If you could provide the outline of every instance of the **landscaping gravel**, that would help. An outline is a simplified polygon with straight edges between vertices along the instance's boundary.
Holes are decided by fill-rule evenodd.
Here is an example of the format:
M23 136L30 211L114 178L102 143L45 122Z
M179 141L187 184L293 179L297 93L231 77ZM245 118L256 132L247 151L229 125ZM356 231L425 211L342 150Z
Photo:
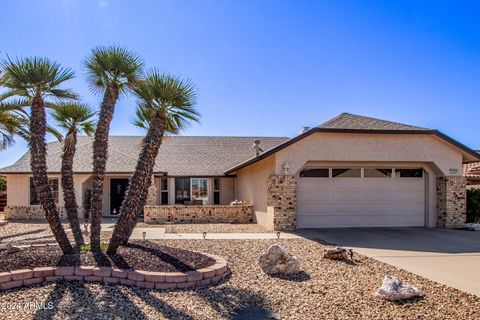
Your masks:
M121 269L150 271L161 272L186 272L208 267L215 263L214 259L193 251L170 247L147 241L137 241L129 244L128 246L119 248L116 255L108 256L102 253L96 254L90 252L82 252L70 255L63 255L59 247L35 247L23 248L17 252L9 254L6 250L0 250L0 272L24 269L32 269L36 267L77 266L97 266L116 267Z
M161 291L115 285L71 283L49 284L12 290L0 293L0 312L2 319L191 319L229 319L234 312L254 307L259 314L263 310L268 310L284 319L480 319L480 298L467 294L371 259L355 254L353 263L322 259L323 245L315 241L302 239L288 240L279 240L285 248L302 259L301 273L293 276L274 277L263 274L257 264L260 255L277 240L173 240L157 241L162 245L205 252L222 256L228 260L232 272L232 276L218 285L187 290ZM374 294L387 274L395 276L419 288L423 294L423 298L401 303L395 303L373 298ZM46 303L46 308L39 310L5 310L7 305L24 307L29 302Z

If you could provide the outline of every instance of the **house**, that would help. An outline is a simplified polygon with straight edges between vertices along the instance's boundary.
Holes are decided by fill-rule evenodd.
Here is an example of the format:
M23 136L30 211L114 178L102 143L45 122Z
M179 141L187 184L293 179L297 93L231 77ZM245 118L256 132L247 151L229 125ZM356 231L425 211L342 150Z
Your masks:
M174 221L186 222L205 221L219 221L218 216L235 223L241 220L240 215L278 230L289 230L308 227L385 227L404 226L462 228L465 221L466 179L463 175L463 164L480 161L480 155L439 131L351 114L344 113L318 126L304 130L294 138L276 137L199 137L179 136L165 137L157 159L145 214L146 220L155 222ZM106 218L117 214L140 150L141 137L123 136L111 136L104 191L103 214ZM29 165L29 155L25 154L14 165L0 169L0 174L7 176L8 190L7 218L40 219L43 214L35 196ZM77 201L87 212L91 187L92 139L87 137L80 137L74 167ZM61 212L65 214L59 181L61 146L57 141L48 144L47 162L51 184ZM242 206L228 206L235 199L247 202Z

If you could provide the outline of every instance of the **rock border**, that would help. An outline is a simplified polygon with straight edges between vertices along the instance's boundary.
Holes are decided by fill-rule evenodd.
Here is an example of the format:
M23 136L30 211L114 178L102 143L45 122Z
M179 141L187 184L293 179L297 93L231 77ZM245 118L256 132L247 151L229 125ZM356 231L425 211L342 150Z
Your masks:
M140 287L141 288L166 290L173 289L184 289L215 284L226 278L230 273L228 262L222 257L206 253L198 252L215 260L215 262L212 266L192 271L184 272L158 272L139 270L126 270L113 267L78 266L44 267L40 267L32 269L25 269L15 270L8 272L0 272L0 291L47 282L70 281L99 282L110 284L117 284Z

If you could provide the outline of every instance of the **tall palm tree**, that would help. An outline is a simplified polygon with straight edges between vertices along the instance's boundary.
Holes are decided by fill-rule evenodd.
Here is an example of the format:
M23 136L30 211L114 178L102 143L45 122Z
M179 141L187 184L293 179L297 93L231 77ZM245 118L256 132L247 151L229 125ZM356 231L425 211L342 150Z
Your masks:
M10 59L2 60L1 65L4 72L2 79L2 86L8 90L2 97L5 98L17 96L27 99L30 106L29 145L31 157L30 163L36 192L45 212L45 216L56 239L65 255L71 253L73 249L61 224L53 193L48 181L46 159L46 146L45 137L47 128L46 113L50 97L58 100L73 99L77 97L71 90L59 88L64 82L73 78L74 74L71 69L65 68L47 58L35 57L14 60Z
M138 107L137 114L141 114L141 119L138 119L140 126L148 130L143 142L141 151L137 162L136 169L129 182L129 186L120 210L120 216L113 233L107 252L109 254L114 254L120 245L126 244L137 222L138 215L142 212L146 202L148 191L152 181L152 173L164 133L178 133L193 121L199 121L199 114L195 108L196 100L196 95L192 82L153 70L147 74L146 79L139 84L135 90L138 101Z
M93 49L91 55L85 59L83 63L88 77L88 81L92 90L97 93L103 93L103 100L101 104L98 121L93 144L93 165L92 188L91 217L91 246L93 251L100 251L100 238L102 214L102 207L103 187L108 150L109 127L114 113L115 106L121 94L127 94L135 85L141 77L143 65L142 59L132 52L123 47L113 46L101 47Z
M78 134L83 133L90 136L94 131L95 125L92 119L95 113L88 105L76 102L63 102L53 109L52 116L58 127L64 129L66 133L63 142L63 147L61 171L61 183L66 211L67 215L77 247L84 245L84 241L78 217L78 208L75 193L73 175L73 162L76 150L77 138Z

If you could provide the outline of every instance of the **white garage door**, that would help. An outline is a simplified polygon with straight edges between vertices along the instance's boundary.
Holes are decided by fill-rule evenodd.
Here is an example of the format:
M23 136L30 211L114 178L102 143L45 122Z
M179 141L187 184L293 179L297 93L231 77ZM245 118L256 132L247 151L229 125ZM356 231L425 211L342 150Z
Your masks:
M299 180L297 198L297 227L301 228L316 227L387 227L410 226L425 226L425 188L424 173L422 169L334 169L305 169Z

